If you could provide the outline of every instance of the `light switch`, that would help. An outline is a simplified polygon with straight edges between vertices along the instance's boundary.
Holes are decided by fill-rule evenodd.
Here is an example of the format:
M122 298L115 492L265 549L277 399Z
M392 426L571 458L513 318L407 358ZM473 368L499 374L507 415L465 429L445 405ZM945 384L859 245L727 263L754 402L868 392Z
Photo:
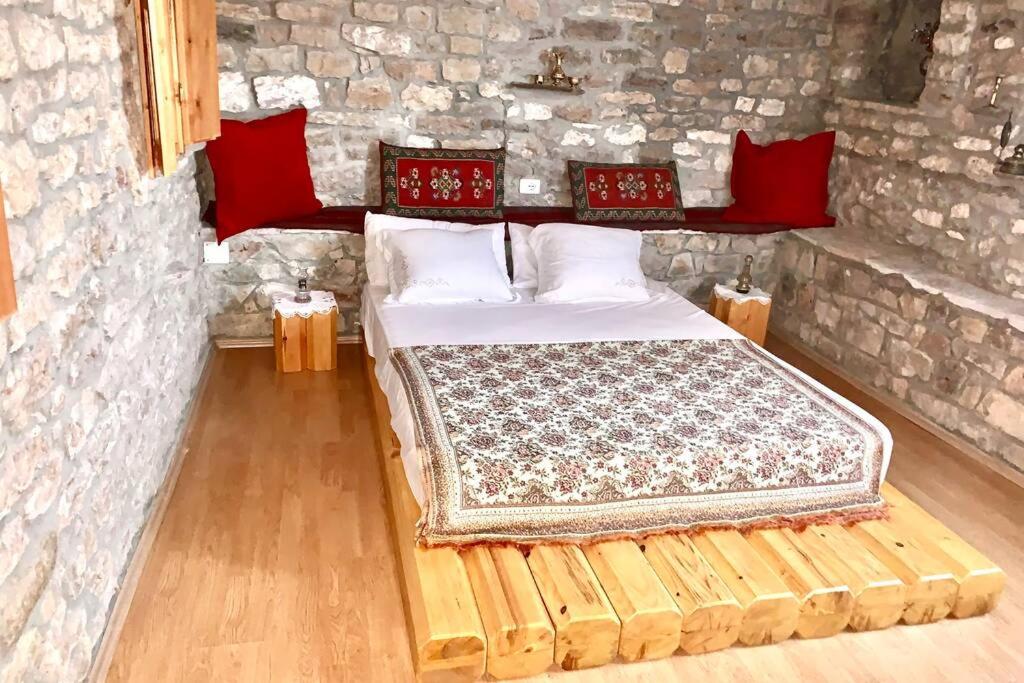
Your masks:
M204 264L229 264L230 258L228 244L225 242L219 243L212 241L206 241L203 245L203 260Z
M520 180L519 188L520 194L526 194L533 195L540 194L541 188L541 184L540 179L524 178Z

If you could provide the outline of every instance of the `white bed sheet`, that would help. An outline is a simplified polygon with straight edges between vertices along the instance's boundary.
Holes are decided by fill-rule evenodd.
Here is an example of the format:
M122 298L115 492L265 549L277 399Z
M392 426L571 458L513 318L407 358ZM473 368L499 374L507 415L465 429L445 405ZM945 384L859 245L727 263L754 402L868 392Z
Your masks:
M477 303L450 305L405 305L384 303L388 288L367 286L363 289L361 317L368 350L376 363L376 376L389 404L392 427L400 442L404 470L414 497L422 505L424 492L414 421L401 379L390 362L389 349L408 346L516 343L564 343L584 341L628 341L694 339L736 339L742 336L661 283L651 283L652 298L643 302L605 302L544 304L533 302L532 290L521 290L519 300L512 303ZM879 429L885 439L881 477L884 481L893 448L890 432L876 418L807 376L808 381Z

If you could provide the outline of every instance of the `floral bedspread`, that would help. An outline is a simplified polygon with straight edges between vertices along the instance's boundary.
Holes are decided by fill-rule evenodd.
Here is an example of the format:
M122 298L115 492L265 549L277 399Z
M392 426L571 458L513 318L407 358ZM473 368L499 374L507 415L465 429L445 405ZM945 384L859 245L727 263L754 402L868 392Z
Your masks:
M552 344L405 347L392 350L392 358L408 393L416 423L426 499L419 527L420 542L430 545L501 541L521 543L570 542L719 527L752 528L862 519L882 515L885 506L879 495L884 440L878 429L748 340L683 340Z

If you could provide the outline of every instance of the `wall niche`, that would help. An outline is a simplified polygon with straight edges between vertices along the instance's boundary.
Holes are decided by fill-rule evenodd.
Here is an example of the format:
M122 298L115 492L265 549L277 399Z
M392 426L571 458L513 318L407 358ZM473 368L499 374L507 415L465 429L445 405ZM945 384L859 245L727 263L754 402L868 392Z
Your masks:
M903 0L898 2L894 25L880 57L879 73L881 96L884 101L898 103L916 103L924 89L927 72L932 56L932 43L939 26L941 5L941 0Z
M835 26L838 47L848 50L844 57L846 77L841 77L839 86L840 94L853 98L897 104L916 104L923 90L932 54L932 43L940 22L941 0L874 0L865 4L854 0L844 0L838 7Z

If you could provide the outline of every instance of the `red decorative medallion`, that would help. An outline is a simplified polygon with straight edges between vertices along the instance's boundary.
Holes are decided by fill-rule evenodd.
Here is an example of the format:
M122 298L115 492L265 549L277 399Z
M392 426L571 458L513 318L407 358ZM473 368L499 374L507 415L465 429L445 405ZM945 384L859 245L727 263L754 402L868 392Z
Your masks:
M583 221L684 221L676 168L674 163L661 165L629 164L592 164L576 161L569 161L570 182L577 219Z
M392 146L381 142L381 163L383 208L386 213L414 217L460 218L465 217L501 218L502 214L503 190L504 150L458 150L405 148Z

